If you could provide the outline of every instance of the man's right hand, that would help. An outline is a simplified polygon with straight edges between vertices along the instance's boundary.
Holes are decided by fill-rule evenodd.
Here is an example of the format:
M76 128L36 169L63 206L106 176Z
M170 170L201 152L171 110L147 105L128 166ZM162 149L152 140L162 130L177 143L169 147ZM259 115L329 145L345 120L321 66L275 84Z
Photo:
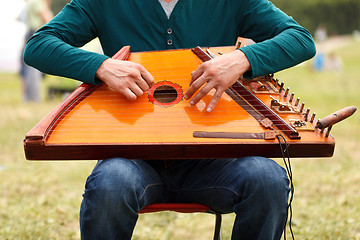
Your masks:
M152 75L140 64L129 61L123 61L110 58L106 60L101 64L96 73L95 77L101 80L110 88L120 93L125 96L129 100L135 100L139 97L150 88L151 88L154 83L154 79Z

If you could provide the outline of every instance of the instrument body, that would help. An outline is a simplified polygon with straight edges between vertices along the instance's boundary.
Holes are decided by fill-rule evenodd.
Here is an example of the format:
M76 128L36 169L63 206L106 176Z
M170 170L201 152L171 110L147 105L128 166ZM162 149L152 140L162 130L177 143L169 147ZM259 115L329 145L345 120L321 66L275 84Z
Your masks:
M79 87L47 116L26 134L24 141L26 158L30 160L92 160L119 157L143 159L186 159L238 157L252 155L271 157L282 157L278 139L199 138L193 136L193 132L222 132L261 133L266 131L253 116L228 95L224 94L212 113L206 112L205 108L212 98L212 91L197 104L192 107L183 97L189 86L191 74L203 61L189 49L148 52L130 53L129 48L123 48L113 58L137 62L143 65L155 78L155 85L145 94L132 103L103 84L98 86L83 84ZM300 127L299 133L300 137L296 139L286 138L290 157L329 157L333 155L335 143L333 136L325 137L324 131L316 128L316 121L309 122L308 117L290 98L286 92L282 90L282 86L270 76L265 76L257 79L239 79L241 83L265 105L272 107L272 111L285 122L291 124L294 118L306 123L306 127ZM291 111L275 111L274 99L291 105ZM235 46L210 48L211 52L222 54L235 50ZM275 131L280 131L275 124Z

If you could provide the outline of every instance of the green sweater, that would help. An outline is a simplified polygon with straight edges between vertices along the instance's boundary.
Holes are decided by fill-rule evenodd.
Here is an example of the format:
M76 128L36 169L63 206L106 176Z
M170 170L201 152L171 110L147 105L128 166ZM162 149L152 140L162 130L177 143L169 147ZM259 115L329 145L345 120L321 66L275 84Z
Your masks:
M250 38L258 43L241 49L249 59L253 71L246 74L247 77L254 77L276 72L295 65L310 58L315 55L315 45L309 32L267 0L179 0L168 20L158 0L72 0L54 19L40 29L27 43L24 55L24 59L26 63L46 73L68 77L92 84L100 83L94 77L97 70L103 61L115 54L122 46L130 45L133 52L185 48L190 48L198 46L223 46L234 45L238 36ZM104 55L83 50L78 48L97 37L100 41L103 49Z

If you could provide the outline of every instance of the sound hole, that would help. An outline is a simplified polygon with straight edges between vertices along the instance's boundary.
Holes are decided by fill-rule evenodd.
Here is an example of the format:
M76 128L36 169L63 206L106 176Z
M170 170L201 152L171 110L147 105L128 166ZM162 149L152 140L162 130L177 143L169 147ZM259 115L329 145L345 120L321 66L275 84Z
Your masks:
M154 90L154 91L153 95L154 99L161 103L170 103L176 100L178 96L178 94L175 88L171 86L167 85L163 85L158 87Z

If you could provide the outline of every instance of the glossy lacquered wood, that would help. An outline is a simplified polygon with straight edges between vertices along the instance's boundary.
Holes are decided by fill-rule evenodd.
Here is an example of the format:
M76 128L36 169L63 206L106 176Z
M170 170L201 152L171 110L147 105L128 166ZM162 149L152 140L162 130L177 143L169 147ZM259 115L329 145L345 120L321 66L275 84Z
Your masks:
M195 106L191 106L188 100L183 99L183 95L188 89L192 71L196 70L202 62L190 49L134 53L130 53L128 48L123 48L114 58L132 61L140 63L154 76L156 83L154 87L135 101L128 101L123 96L104 85L94 86L83 84L27 134L24 141L26 157L30 160L49 160L102 159L112 157L119 157L149 159L170 159L236 157L248 155L260 155L268 157L280 157L281 153L278 140L250 139L219 139L193 138L193 131L259 133L264 131L257 121L250 115L230 97L224 94L214 110L209 113L204 110L212 97L212 92L206 96ZM334 147L334 137L325 138L323 133L316 129L312 131L306 131L300 132L301 138L296 140L287 139L290 157L309 157L332 156ZM234 51L235 47L211 48L214 53ZM294 118L302 117L301 114L278 114L285 121ZM259 94L258 98L265 104L270 105L271 99L268 94ZM165 89L164 93L157 89ZM160 95L166 93L166 98ZM280 93L277 98L282 98Z

